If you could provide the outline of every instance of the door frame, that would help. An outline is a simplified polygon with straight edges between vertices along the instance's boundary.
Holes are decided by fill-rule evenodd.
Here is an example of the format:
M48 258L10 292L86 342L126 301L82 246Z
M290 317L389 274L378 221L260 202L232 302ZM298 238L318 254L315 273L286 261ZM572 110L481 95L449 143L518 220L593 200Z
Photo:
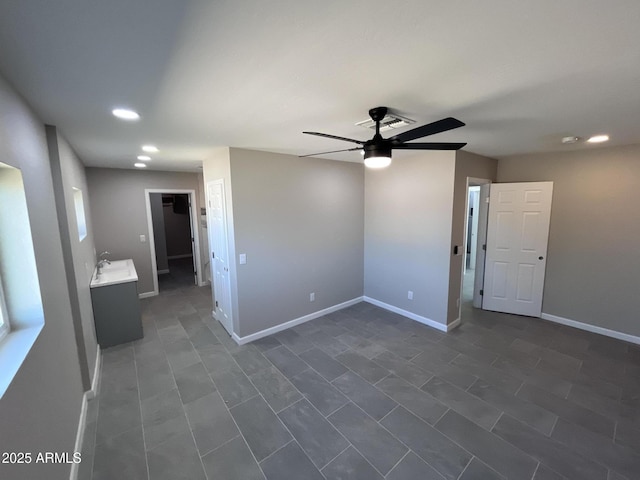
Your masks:
M476 185L468 185L467 188L470 197L471 189L478 189L474 191L478 194L474 196L475 200L475 205L469 204L467 208L467 219L468 220L471 208L475 207L472 218L471 227L471 233L473 236L474 230L474 224L475 226L475 238L476 242L468 242L469 236L469 223L467 220L467 230L465 239L465 243L463 252L464 256L463 268L465 273L467 269L467 261L468 261L470 269L475 269L477 250L477 238L479 227L479 211L481 187ZM470 249L469 253L466 252L469 247Z
M202 265L200 255L200 246L197 214L196 191L192 189L179 189L166 188L162 189L145 189L145 196L147 219L148 241L150 248L152 272L153 284L153 292L142 293L143 297L159 295L157 264L155 246L155 238L152 221L151 200L151 193L178 194L187 194L191 205L190 212L190 224L193 237L193 253L195 262L197 266L196 271L197 285L201 287L205 285L202 274Z
M480 291L483 287L485 262L484 264L484 251L480 248L486 242L488 210L488 203L482 201L481 195L479 199L478 218L478 229L476 241L476 262L474 270L474 284L473 307L477 308L481 308L482 298ZM494 183L491 179L472 177L467 177L465 191L465 213L463 218L464 226L465 249L468 232L469 192L469 187L474 186L480 186ZM460 301L458 307L458 318L462 319L462 293L464 290L464 283L465 265L463 264L461 269L460 286Z

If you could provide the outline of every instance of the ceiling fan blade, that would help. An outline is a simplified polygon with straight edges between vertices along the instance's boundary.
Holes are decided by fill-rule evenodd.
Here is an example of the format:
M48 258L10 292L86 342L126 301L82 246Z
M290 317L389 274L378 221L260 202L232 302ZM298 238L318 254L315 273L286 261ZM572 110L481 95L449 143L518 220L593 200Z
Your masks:
M392 149L404 149L427 150L458 150L464 147L467 143L434 143L404 143L397 145L392 145Z
M412 129L389 138L393 142L407 142L419 138L443 132L464 126L466 124L452 117L450 117Z
M323 152L305 155L302 155L298 156L299 158L315 156L320 155L335 153L342 152L353 151L362 150L362 148L361 147L357 147L355 148L338 150Z
M362 145L364 145L364 141L357 140L344 137L336 136L333 135L316 132L308 132L306 131L302 134L306 134L318 136L329 138L356 143Z

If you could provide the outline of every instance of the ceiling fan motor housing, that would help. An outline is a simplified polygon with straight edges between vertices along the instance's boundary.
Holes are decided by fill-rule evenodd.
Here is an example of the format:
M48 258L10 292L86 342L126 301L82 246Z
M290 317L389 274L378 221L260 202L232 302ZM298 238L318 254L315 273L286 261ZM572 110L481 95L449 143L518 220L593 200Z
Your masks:
M365 143L363 147L364 151L364 157L365 159L373 157L391 157L391 152L392 148L390 143L383 140L380 142L375 142L375 138L374 141L370 141Z
M388 111L387 107L382 106L380 107L376 107L369 110L369 114L373 121L375 122L379 122L383 120L386 115Z

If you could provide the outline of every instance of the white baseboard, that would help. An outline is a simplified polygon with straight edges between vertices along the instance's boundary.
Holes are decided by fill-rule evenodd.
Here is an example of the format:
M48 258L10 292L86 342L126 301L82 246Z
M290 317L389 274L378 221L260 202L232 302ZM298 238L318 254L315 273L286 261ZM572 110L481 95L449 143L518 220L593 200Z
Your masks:
M447 332L451 331L456 328L461 324L461 318L459 317L447 325Z
M394 306L366 296L364 296L362 300L389 311L402 315L420 323L444 332L450 331L460 324L460 320L459 318L450 324L446 325L433 320L402 309Z
M97 345L96 360L91 390L84 392L82 399L80 416L77 431L74 448L74 452L81 452L85 434L86 426L88 403L90 400L94 399L97 394L100 376L101 354L100 346ZM71 466L69 480L77 480L79 463L72 463Z
M556 323L603 335L636 344L640 344L640 337L593 325L546 313L542 313L540 318Z
M259 339L290 328L331 313L359 303L363 300L363 297L358 297L353 299L312 313L263 330L240 338L234 331L232 337L239 345L243 345Z
M158 294L158 292L150 291L152 292L145 292L138 294L139 299L149 298L150 297L157 296Z
M185 258L192 257L194 256L191 254L181 254L179 255L167 256L168 261L169 260Z
M101 350L100 345L97 345L96 358L92 383L91 389L88 393L88 400L94 399L98 392L99 380L101 369Z
M81 452L84 435L86 424L86 420L88 400L88 393L90 392L85 392L82 398L81 410L77 432L75 444L74 448L74 452ZM72 462L69 479L72 480L77 480L79 464Z

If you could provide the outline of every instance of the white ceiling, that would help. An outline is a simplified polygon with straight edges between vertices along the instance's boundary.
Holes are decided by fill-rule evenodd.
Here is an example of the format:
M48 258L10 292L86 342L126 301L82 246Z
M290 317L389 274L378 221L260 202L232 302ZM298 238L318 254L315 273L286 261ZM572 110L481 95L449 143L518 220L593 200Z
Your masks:
M205 1L147 0L3 0L0 4L0 70L46 122L57 125L87 165L130 168L143 143L155 143L161 150L149 165L159 169L194 170L215 147L229 146L301 155L353 146L339 141L302 135L304 129L367 140L373 134L353 124L366 119L369 108L383 104L421 124L452 115L468 125L427 140L469 142L465 150L494 157L530 152L591 148L585 145L563 146L559 140L566 135L588 136L602 132L611 135L610 145L640 143L640 6L639 0L540 0L527 2L508 0L463 1L459 0L325 0L318 2L295 0L225 0ZM109 113L115 106L131 106L143 116L138 123L124 123ZM326 156L333 159L359 161L358 152Z

